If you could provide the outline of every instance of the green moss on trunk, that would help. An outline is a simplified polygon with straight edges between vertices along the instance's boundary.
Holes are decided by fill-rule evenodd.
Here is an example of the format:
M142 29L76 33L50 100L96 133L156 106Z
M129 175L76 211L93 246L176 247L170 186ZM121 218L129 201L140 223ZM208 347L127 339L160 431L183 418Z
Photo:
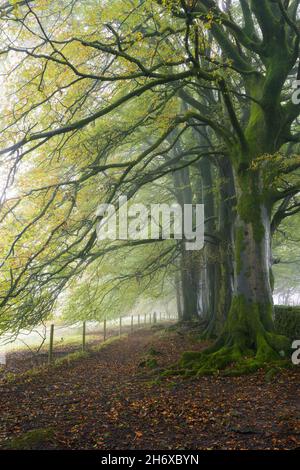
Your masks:
M265 232L264 226L262 220L261 208L264 201L263 196L261 192L259 180L260 178L259 174L248 168L243 174L238 176L238 180L240 193L238 196L237 208L237 212L243 222L247 224L251 224L253 228L253 233L255 241L259 243L263 239Z
M231 374L246 373L252 372L267 365L281 363L284 358L286 358L290 348L290 341L285 337L277 334L273 331L269 331L265 328L266 318L271 315L272 305L264 305L247 302L243 296L238 296L234 298L228 319L227 319L223 333L214 345L203 352L199 353L184 353L180 362L180 368L185 369L188 375L203 375L219 373L219 371L230 367L225 373Z
M244 232L242 227L240 227L237 229L236 238L236 266L237 274L239 274L242 270L242 261L241 254L243 251L245 247L244 244Z

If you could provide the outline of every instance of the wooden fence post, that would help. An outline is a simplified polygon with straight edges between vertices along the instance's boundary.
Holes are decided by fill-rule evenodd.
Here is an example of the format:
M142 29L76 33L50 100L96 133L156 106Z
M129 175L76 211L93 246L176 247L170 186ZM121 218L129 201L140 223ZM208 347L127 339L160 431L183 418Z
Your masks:
M138 327L140 327L140 314L138 314Z
M155 311L153 314L153 323L156 324L157 322L157 315Z
M106 318L105 317L103 324L103 339L105 342L106 338L107 332L106 322Z
M86 321L83 321L82 339L82 351L84 352L86 348Z
M133 325L134 319L133 315L131 315L131 333L133 333Z
M119 336L121 336L122 332L122 318L120 315L119 324Z
M48 364L51 364L53 360L53 350L54 332L54 324L51 324L50 329L50 334L49 351L48 360Z
M160 311L159 316L161 322L162 320L162 313Z
M152 322L152 313L150 313L150 325Z
M147 318L147 314L144 314L144 325L146 325Z

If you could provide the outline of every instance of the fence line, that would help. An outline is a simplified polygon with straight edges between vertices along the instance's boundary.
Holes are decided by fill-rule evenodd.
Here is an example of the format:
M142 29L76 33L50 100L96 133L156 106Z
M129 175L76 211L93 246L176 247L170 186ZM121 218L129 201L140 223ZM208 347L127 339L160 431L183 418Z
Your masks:
M113 319L110 321L104 318L102 322L98 322L103 326L102 335L103 341L107 341L109 335L110 337L119 335L119 338L124 332L132 333L143 326L151 325L160 322L177 320L177 316L170 316L170 314L163 314L160 312L158 316L156 312L148 314L144 314L144 325L141 324L141 315L132 315L129 317L119 317L119 323L118 328L113 328L118 319ZM68 325L56 328L54 324L51 323L50 330L48 358L48 364L50 364L54 361L55 351L54 339L55 337L55 332L67 327ZM88 322L83 320L82 325L82 352L86 351L87 347L87 328ZM108 323L112 323L110 331L110 336L108 333ZM70 328L78 329L78 326L74 327L71 324ZM128 324L126 324L126 319L130 320Z
M131 334L141 328L150 327L158 322L162 322L177 321L177 315L171 315L168 313L155 313L129 315L110 319L105 318L101 321L88 321L78 322L69 325L53 324L44 327L43 335L39 330L42 327L37 327L30 332L21 332L19 337L13 342L6 341L0 344L0 365L5 367L7 363L7 358L8 354L13 354L24 353L23 345L28 349L29 359L38 364L43 363L52 364L55 359L59 357L65 356L78 350L83 352L87 350L89 344L94 346L99 342L106 341L109 337L120 336L124 333ZM26 342L21 339L25 336L27 338ZM40 339L41 335L43 339L42 345Z

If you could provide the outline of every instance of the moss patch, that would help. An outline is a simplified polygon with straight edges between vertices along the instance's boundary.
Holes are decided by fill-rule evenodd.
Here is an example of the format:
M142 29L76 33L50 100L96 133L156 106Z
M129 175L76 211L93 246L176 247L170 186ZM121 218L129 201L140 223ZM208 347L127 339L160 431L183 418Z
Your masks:
M242 227L240 227L237 229L236 238L236 262L237 274L241 274L240 273L242 270L242 259L241 255L244 250L245 246L244 241L244 232Z
M259 173L255 172L252 170L247 170L239 175L239 182L241 190L242 191L238 198L237 207L237 211L240 217L246 224L250 224L252 228L254 238L257 243L261 242L265 234L265 229L262 220L261 208L264 203L264 197L259 188Z
M21 435L0 444L0 447L4 449L17 450L36 450L43 449L46 444L53 442L54 432L53 428L41 428L37 429L34 429L26 432Z
M271 311L271 306L247 302L243 296L236 296L233 301L231 309L223 332L215 344L202 352L185 352L175 369L188 375L212 375L221 373L225 375L242 375L254 372L261 368L271 368L269 366L284 367L288 360L291 342L287 337L278 334L272 330Z
M158 363L156 359L152 358L146 358L146 359L142 361L139 363L139 367L143 367L152 369L156 369L158 367Z

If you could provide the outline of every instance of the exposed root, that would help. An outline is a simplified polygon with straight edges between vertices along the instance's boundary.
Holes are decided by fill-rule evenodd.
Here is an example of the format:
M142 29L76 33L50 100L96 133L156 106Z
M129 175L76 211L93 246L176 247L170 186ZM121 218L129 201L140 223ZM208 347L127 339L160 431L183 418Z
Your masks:
M243 297L237 297L234 301L223 332L214 345L202 352L188 352L184 353L177 369L181 371L186 371L186 375L209 375L221 373L225 375L240 375L253 372L261 368L268 368L272 365L284 366L288 361L285 360L290 352L290 340L283 336L277 334L269 329L268 310L268 306L256 304L248 304Z
M213 353L207 354L207 352L200 353L188 352L184 353L179 364L180 375L185 375L189 376L194 375L198 376L211 375L237 376L252 373L260 369L279 368L287 367L291 362L280 358L269 360L260 359L254 356L247 357L241 355L237 349L225 347Z

